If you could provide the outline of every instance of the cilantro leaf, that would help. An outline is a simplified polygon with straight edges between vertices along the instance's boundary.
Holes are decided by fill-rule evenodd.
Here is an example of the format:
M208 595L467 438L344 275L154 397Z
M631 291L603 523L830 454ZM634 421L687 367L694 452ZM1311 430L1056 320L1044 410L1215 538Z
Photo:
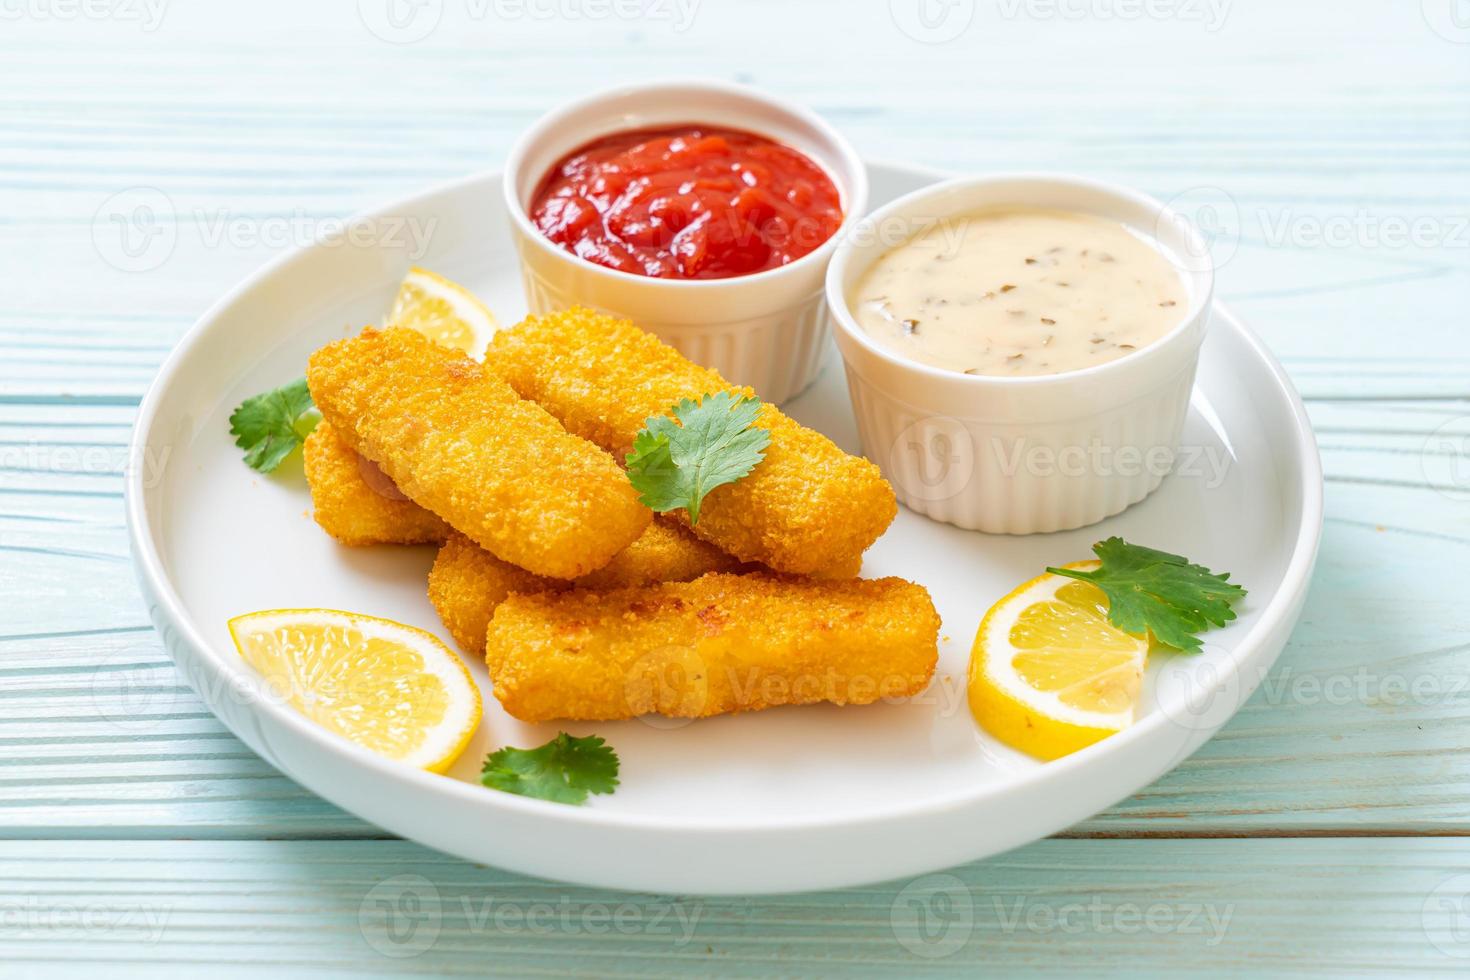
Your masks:
M1102 590L1109 600L1109 621L1121 630L1136 634L1149 630L1158 642L1179 650L1194 652L1202 646L1196 634L1212 626L1222 626L1236 617L1231 605L1247 594L1245 589L1228 581L1229 574L1217 574L1178 555L1128 543L1117 536L1094 544L1093 549L1102 562L1097 570L1085 571L1048 567L1047 572L1089 582Z
M487 787L520 795L569 804L583 804L589 793L604 794L613 792L618 783L619 760L615 751L599 736L573 737L562 731L557 737L537 748L529 749L506 747L487 755L480 780Z
M235 444L245 450L245 463L258 471L269 474L293 451L302 444L321 418L315 409L305 378L300 378L281 387L246 399L230 416L230 432L236 437Z
M686 398L672 408L674 419L662 415L647 418L625 459L630 482L639 491L643 504L660 513L685 507L691 524L697 524L702 500L712 489L744 478L763 458L771 437L767 430L753 426L761 407L760 399L723 392L705 395L698 403Z

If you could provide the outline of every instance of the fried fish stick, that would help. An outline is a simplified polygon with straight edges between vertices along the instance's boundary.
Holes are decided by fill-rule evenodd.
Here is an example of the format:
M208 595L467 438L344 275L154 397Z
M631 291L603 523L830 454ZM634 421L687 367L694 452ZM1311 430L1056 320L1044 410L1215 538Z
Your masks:
M698 717L784 705L823 702L857 704L916 695L926 687L936 665L939 618L925 589L901 579L822 581L792 579L760 573L748 575L711 574L690 582L596 593L582 590L511 596L497 607L487 634L487 661L497 699L511 715L524 721L625 719L652 712L673 717Z
M305 472L313 502L313 517L326 533L344 545L359 546L382 544L418 544L443 542L451 531L440 518L409 500L386 495L372 484L363 471L366 462L340 438L330 424L323 420L307 438L303 448Z
M567 581L539 576L497 558L463 535L452 531L438 553L428 577L428 597L454 641L467 654L483 656L486 630L495 608L512 593L552 591L568 587Z
M595 571L642 534L652 518L619 466L606 452L568 432L541 407L520 398L506 383L484 371L480 364L407 329L367 330L358 337L329 344L311 355L306 378L316 405L344 442L379 466L405 494L502 559L541 575L569 579Z
M893 491L872 462L846 454L824 436L798 424L771 405L764 405L756 425L771 432L764 460L740 481L715 488L703 501L695 534L745 561L757 561L784 573L808 574L823 568L851 567L893 520L897 506ZM699 366L635 325L579 307L558 314L529 318L511 330L497 333L486 361L522 395L541 404L569 429L623 459L648 416L669 414L677 402L727 390L749 395L751 390L730 385L717 372Z
M570 587L604 590L646 585L668 581L687 581L713 571L732 571L743 568L736 559L701 541L672 521L657 518L637 540L602 568L572 582L537 576L496 558L462 535L452 531L436 558L427 582L429 598L457 645L468 654L484 656L486 631L496 607L512 593L532 593L563 590Z

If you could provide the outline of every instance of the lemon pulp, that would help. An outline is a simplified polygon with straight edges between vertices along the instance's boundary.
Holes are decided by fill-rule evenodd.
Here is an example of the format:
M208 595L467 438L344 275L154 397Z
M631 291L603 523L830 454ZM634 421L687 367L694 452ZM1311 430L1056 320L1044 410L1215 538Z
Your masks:
M229 624L241 657L264 678L270 693L321 726L383 756L435 771L446 769L463 750L479 721L482 709L478 690L459 658L430 634L387 620L330 610L273 610L239 616Z
M993 606L983 620L973 647L969 683L969 700L973 714L984 729L1008 745L1044 759L1054 759L1091 744L1133 723L1148 648L1147 639L1124 632L1107 622L1108 602L1101 590L1088 583L1048 573L1023 584ZM1067 566L1079 569L1096 568L1096 561Z

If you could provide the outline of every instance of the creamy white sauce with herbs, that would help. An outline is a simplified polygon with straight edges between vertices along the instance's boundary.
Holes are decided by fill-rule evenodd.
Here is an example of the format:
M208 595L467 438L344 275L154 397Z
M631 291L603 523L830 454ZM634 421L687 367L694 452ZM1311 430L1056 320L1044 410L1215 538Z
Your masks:
M884 347L911 360L963 373L998 376L1033 376L1067 372L1118 359L1159 339L1180 322L1189 305L1184 280L1158 248L1117 222L1086 214L1037 209L987 210L939 223L883 255L857 284L850 305L859 324Z

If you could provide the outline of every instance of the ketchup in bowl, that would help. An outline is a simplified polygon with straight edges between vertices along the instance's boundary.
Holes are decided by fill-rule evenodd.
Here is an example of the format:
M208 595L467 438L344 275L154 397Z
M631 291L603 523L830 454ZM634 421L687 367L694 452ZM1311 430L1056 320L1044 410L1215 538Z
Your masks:
M579 257L608 268L651 277L691 280L733 278L783 266L815 250L838 230L843 218L838 188L820 167L799 151L749 131L692 125L618 132L587 143L557 162L542 180L531 200L530 219L546 238Z

